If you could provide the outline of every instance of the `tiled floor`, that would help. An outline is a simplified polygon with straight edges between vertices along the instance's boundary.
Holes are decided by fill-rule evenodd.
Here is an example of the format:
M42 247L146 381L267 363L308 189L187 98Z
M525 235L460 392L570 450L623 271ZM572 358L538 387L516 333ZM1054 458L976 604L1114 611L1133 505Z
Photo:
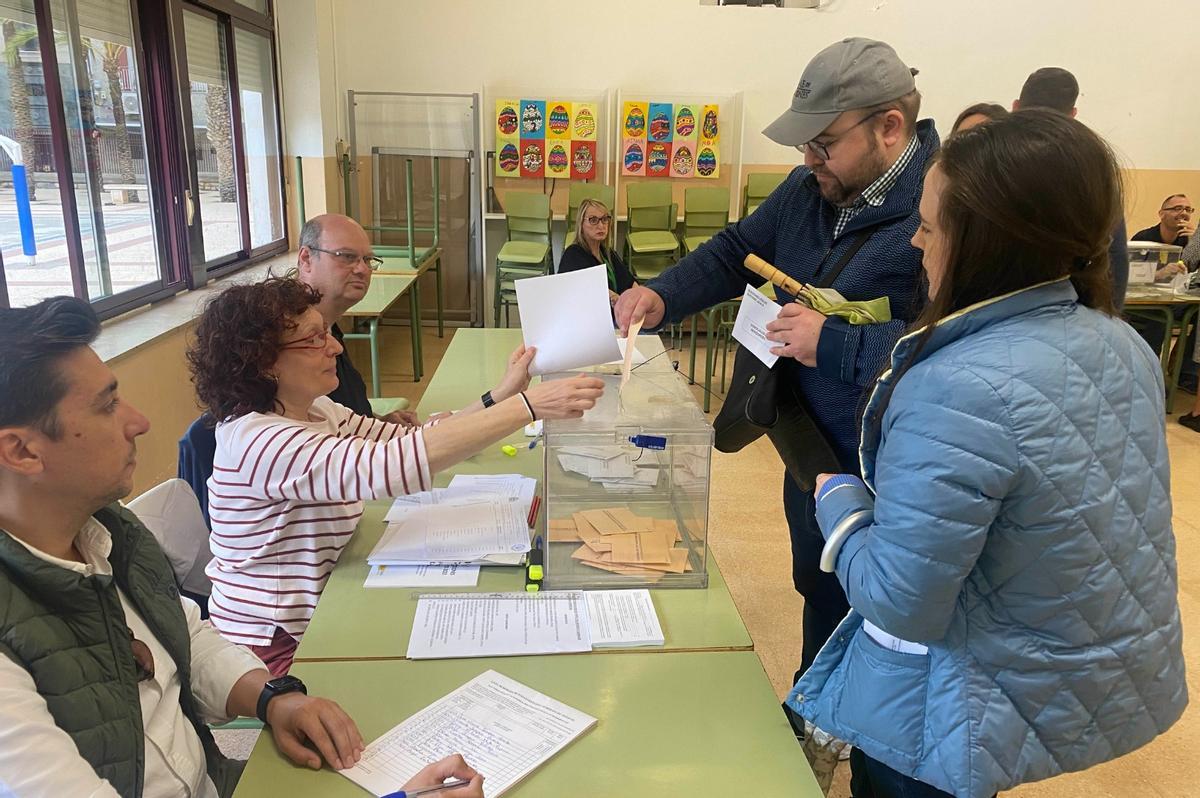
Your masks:
M712 477L710 541L767 675L779 696L784 696L798 660L801 600L791 587L789 542L781 510L782 467L771 445L763 440L734 455L715 454ZM1192 707L1173 729L1146 747L1123 758L1079 774L1071 774L1006 793L1017 798L1129 798L1133 796L1200 796L1200 781L1194 757L1200 746L1200 710ZM1200 622L1200 562L1191 558L1200 556L1200 435L1180 426L1172 415L1167 421L1167 438L1171 453L1175 530L1178 546L1180 602L1185 626ZM387 326L381 350L399 355L384 358L393 367L383 374L385 396L406 396L417 402L428 381L411 383L407 327ZM432 375L453 334L451 328L441 341L427 328L424 343L427 375ZM1185 635L1184 646L1190 673L1200 673L1200 643L1195 635ZM830 795L839 798L848 796L848 768L842 767ZM1185 413L1195 397L1180 391L1175 407ZM364 348L350 350L357 363L369 362ZM686 350L681 356L686 370Z

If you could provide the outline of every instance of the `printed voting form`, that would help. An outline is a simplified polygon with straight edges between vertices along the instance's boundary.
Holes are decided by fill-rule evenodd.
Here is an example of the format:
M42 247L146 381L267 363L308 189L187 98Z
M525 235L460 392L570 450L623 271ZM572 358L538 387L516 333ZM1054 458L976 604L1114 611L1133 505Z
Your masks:
M598 722L595 718L529 688L493 670L489 670L404 721L367 746L357 765L339 772L378 797L397 790L427 764L454 753L461 753L469 765L485 776L483 790L486 798L498 797Z
M581 591L547 591L532 594L522 593L431 594L420 596L406 657L412 659L505 656L586 652L592 649L586 602Z

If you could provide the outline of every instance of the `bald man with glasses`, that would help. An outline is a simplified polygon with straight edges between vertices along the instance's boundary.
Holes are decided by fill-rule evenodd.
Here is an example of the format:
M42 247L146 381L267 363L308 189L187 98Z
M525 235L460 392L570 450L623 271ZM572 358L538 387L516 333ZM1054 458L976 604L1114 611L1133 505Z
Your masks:
M339 343L343 342L343 333L336 323L343 314L365 296L370 286L372 273L382 265L383 260L375 255L368 235L358 222L341 214L326 214L307 220L301 231L297 268L297 278L321 292L321 300L317 308ZM352 362L344 346L336 361L338 386L328 397L362 416L373 417L364 380ZM380 418L385 421L411 426L417 423L417 416L410 411L398 410Z

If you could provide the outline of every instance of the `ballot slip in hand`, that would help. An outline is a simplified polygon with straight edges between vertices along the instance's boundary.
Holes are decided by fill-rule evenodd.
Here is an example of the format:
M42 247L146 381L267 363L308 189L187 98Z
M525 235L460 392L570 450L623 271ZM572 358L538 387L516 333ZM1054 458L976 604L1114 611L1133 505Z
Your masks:
M752 286L748 285L742 298L732 334L735 339L769 368L773 366L778 359L778 355L772 354L770 350L778 344L767 339L766 326L777 318L781 309L776 302L768 298Z

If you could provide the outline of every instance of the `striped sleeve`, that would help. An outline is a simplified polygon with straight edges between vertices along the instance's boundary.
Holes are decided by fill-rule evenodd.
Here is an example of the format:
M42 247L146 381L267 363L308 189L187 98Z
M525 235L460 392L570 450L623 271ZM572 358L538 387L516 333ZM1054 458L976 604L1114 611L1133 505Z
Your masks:
M422 428L407 430L398 425L358 415L327 400L321 407L328 413L324 423L301 424L275 415L253 414L225 425L218 449L232 455L214 464L213 482L222 492L249 495L268 500L307 502L364 501L428 490L432 484Z

